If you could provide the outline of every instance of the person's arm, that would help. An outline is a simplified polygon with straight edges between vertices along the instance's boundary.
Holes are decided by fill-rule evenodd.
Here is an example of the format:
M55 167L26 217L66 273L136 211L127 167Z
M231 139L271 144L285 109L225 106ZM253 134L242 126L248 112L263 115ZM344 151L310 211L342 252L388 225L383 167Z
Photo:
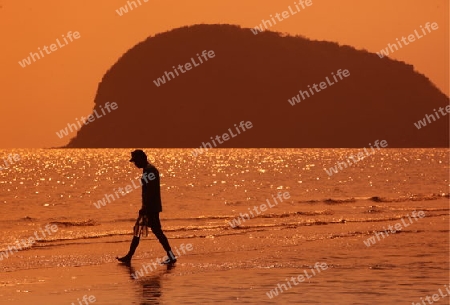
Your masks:
M151 169L145 171L145 175L142 187L142 207L140 213L141 214L147 214L150 209L150 207L152 203L151 201L153 189L153 184L156 182L154 178L156 175L155 171Z
M148 182L144 182L146 181L144 179L142 186L142 204L141 209L139 212L140 215L148 214L147 213L149 205L150 193Z

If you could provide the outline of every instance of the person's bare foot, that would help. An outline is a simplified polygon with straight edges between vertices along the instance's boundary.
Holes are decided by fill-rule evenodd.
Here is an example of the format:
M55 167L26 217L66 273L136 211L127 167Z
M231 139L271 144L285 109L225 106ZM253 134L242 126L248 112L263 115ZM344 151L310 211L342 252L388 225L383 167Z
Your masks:
M123 257L120 257L122 258L116 257L116 258L119 262L126 263L130 263L131 261L131 257L127 255Z

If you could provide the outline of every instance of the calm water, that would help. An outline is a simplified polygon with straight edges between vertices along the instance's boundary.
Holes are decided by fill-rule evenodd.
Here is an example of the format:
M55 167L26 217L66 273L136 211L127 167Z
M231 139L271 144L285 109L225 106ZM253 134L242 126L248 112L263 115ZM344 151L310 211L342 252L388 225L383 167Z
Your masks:
M172 304L170 300L183 300L187 303L239 302L252 304L261 303L376 304L375 299L388 303L410 304L448 284L448 233L449 154L447 149L389 149L380 151L329 177L325 170L360 150L353 149L217 149L194 158L189 149L147 149L147 153L160 171L163 203L162 224L168 236L176 245L189 242L194 246L193 253L170 274L159 274L156 287L160 296L150 296L155 279L148 277L150 290L139 286L139 296L134 300L135 287L123 296L127 300L116 304L152 304L157 299L163 304ZM0 269L16 279L10 282L4 278L4 287L12 287L8 297L14 298L14 283L20 282L27 270L80 266L113 266L114 255L127 251L131 225L140 207L140 188L135 189L141 172L129 162L129 149L81 149L77 150L0 150L0 159L11 153L20 155L20 160L0 172L1 231L0 250L5 250L17 240L28 238L50 223L59 228L32 245L31 249L21 251L0 262ZM309 283L306 290L295 287L271 300L265 294L289 277L310 268L317 261L325 262L331 267ZM414 210L423 210L427 216L403 231L369 248L363 243L374 231L398 222ZM252 208L273 200L272 195L289 192L289 198L252 219L247 220L238 228L231 228L229 221ZM147 252L142 245L136 262L144 263L161 254L161 250L150 235ZM94 205L108 194L116 198L99 209ZM164 284L165 290L162 294L161 278L171 278ZM189 283L174 274L189 276ZM35 260L43 252L43 259Z

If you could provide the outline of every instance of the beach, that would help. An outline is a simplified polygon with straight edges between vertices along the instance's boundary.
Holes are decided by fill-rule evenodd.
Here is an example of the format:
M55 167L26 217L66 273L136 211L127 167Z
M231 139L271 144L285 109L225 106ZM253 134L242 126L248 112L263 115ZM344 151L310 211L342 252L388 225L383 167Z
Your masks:
M0 263L0 304L233 304L406 304L417 303L449 285L449 149L395 149L385 148L330 176L324 170L360 150L356 149L211 149L193 158L191 149L144 149L160 172L163 207L161 222L170 243L181 254L173 267L162 266L146 272L144 266L165 254L161 246L152 234L142 239L131 265L118 264L114 257L126 254L132 235L132 228L140 206L140 188L134 189L99 209L94 205L105 196L139 178L142 172L128 162L130 149L3 149L0 156L19 154L20 160L0 172L0 193L3 210L1 214ZM286 192L290 195L247 218L240 216ZM36 242L16 252L7 249L33 236ZM246 220L234 227L229 223L238 217ZM450 297L442 296L438 304L448 304ZM183 252L180 247L191 243L193 249ZM145 272L136 279L136 271Z

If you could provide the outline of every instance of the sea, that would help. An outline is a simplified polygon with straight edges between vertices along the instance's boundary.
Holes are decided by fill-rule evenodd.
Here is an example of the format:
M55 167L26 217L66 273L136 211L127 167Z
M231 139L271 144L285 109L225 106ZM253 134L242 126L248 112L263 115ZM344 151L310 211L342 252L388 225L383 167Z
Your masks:
M421 304L437 293L440 304L449 304L449 150L440 148L412 149L384 148L330 175L325 171L362 149L212 149L194 157L191 149L149 149L143 149L160 172L163 210L160 216L163 229L173 248L177 249L178 261L173 267L162 266L150 271L143 266L166 254L151 232L142 240L130 267L118 264L114 257L127 254L134 223L141 207L141 191L138 185L142 171L129 162L131 149L1 149L0 160L15 155L21 156L0 170L0 304L301 304Z

